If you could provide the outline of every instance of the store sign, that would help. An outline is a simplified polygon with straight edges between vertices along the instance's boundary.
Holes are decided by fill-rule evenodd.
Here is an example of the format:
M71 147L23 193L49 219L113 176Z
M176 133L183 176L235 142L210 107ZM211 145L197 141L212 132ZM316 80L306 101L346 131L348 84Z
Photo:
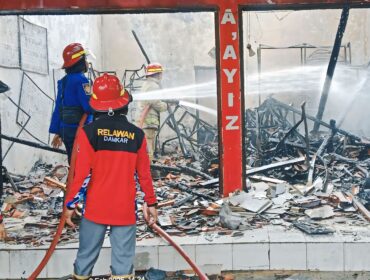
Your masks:
M240 73L238 23L237 5L234 9L227 7L221 8L220 21L220 56L221 60L220 64L221 70L221 104L222 130L221 134L222 142L222 153L221 157L223 166L223 193L225 197L231 192L242 188L243 177L242 174L243 170L242 161L242 141L241 118L241 101L240 78Z

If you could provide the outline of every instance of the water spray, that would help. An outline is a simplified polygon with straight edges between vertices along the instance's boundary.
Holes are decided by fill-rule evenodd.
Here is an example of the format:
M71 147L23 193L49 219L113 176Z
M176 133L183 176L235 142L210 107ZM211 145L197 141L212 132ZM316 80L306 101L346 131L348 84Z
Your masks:
M212 109L208 107L193 103L185 101L180 101L179 104L180 105L191 108L204 112L217 117L217 110L213 109Z

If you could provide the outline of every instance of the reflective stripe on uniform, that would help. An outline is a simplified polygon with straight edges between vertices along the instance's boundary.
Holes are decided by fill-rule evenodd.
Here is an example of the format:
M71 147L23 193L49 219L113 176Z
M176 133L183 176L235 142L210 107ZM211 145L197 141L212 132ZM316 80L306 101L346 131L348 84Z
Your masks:
M149 68L148 67L147 72L160 72L158 71L162 72L164 70L161 68Z

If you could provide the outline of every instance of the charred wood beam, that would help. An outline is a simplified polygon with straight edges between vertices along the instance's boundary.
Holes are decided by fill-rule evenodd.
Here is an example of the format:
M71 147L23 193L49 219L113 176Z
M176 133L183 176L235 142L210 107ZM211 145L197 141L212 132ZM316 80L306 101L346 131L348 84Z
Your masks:
M351 159L340 155L335 153L331 153L330 155L334 157L337 160L345 162L349 164L351 164L355 165L358 170L363 173L365 177L369 177L369 173L366 168L362 167L364 166L359 165L361 162L355 159ZM368 161L363 161L362 163L366 163L368 167L370 164L370 162Z
M328 143L329 137L326 137L322 143L321 144L319 148L312 158L309 167L309 169L307 183L308 186L311 186L313 182L313 178L315 166L316 158L321 156L321 155L325 149Z
M359 161L355 159L351 159L340 155L335 153L331 153L330 155L332 156L337 160L352 164L358 164L359 162Z
M45 181L61 189L66 192L67 190L66 184L63 183L50 177L45 176L47 177L44 178L44 182Z
M211 187L218 187L219 180L218 178L214 178L207 181L198 183L200 184L199 185L206 188Z
M179 165L177 167L171 166L162 165L158 164L151 164L151 169L156 170L161 170L159 171L165 170L169 172L183 173L195 176L199 176L208 180L214 180L215 178L198 170L187 166L183 166Z
M293 165L299 163L305 162L306 159L303 155L302 157L296 158L290 160L282 161L259 167L247 169L246 174L247 176L262 172L266 171L283 167ZM213 182L216 183L217 183L219 179L217 178L215 178Z
M318 159L322 162L325 172L325 176L323 182L323 191L325 192L327 191L328 183L327 185L328 181L329 173L327 164L323 158L319 155L317 155L317 159Z
M290 129L284 136L280 142L278 144L275 149L275 155L279 150L284 144L286 139L294 132L295 132L298 127L306 118L305 112L304 108L305 104L304 102L301 106L302 110L301 115L301 119L292 127ZM309 151L307 150L306 152L308 153ZM307 146L307 143L306 144Z
M250 175L266 171L273 169L275 169L291 165L295 165L294 164L303 162L306 160L304 156L301 157L289 160L283 161L278 162L263 166L249 169L247 169L246 174L247 176Z
M4 176L8 181L10 184L12 188L15 192L19 192L19 190L12 178L5 167L3 165L2 168L2 175L4 175L0 177L3 177Z
M0 133L0 139L4 139L12 142L15 143L21 144L39 149L45 150L61 154L67 154L66 151L59 149L53 148L46 145L33 142L32 141L24 140L17 138L5 135Z
M354 197L351 193L347 192L346 195L352 199L353 203L354 206L359 210L366 220L370 221L370 213L367 209L358 199Z
M175 208L179 207L188 202L193 200L194 198L194 196L192 195L188 195L183 198L175 201L175 204L174 202L173 207L175 207Z
M182 166L178 165L178 166L184 174L185 173L196 176L200 176L204 178L209 180L214 179L213 177L198 170L187 166Z
M345 6L342 11L341 18L339 23L337 32L331 56L328 67L325 81L322 92L318 111L316 117L317 121L321 121L323 116L327 100L329 95L331 84L334 74L339 54L341 46L343 35L345 31L349 15L349 6ZM320 126L320 122L315 122L313 130L315 133L318 132Z
M156 170L162 171L163 170L170 172L172 172L181 173L181 169L177 167L162 165L156 164L152 164L150 165L151 169Z
M190 194L194 196L197 196L203 198L207 200L216 201L218 198L213 197L209 195L201 193L202 192L196 191L194 190L183 183L170 183L170 186L174 188L176 188L182 191Z
M263 176L256 175L252 175L250 176L249 177L249 178L254 180L267 182L277 184L282 184L287 183L287 181L274 178L267 177Z
M359 165L356 165L356 168L362 172L367 179L369 176L369 172L363 167Z
M277 100L273 98L270 99L277 105L285 108L290 111L301 115L302 113L297 109L284 103ZM361 138L351 133L341 129L337 128L336 127L336 132L349 137L357 141L361 142L362 140ZM310 115L306 114L307 119L308 119L312 121L317 122L321 125L327 128L332 129L332 126L329 124L318 119L317 118Z
M261 133L260 120L258 107L255 111L256 117L256 143L257 153L257 157L260 158L262 154L261 143L260 135Z
M308 126L307 121L305 108L306 102L303 102L301 106L302 113L302 117L304 125L305 132L305 136L306 150L305 148L306 154L306 162L307 166L310 166L310 159L309 155L310 147L309 137Z
M295 147L293 148L304 149L302 150L306 149L306 145L301 144L294 142L286 140L284 144L288 146ZM280 141L280 139L276 138L269 138L269 142L274 143L279 143Z
M180 146L180 148L185 158L190 156L190 154L187 150L183 137L178 126L178 124L175 118L175 113L177 109L176 107L174 111L172 111L170 104L168 104L167 108L169 115L166 120L167 120L169 126L174 130L177 135Z

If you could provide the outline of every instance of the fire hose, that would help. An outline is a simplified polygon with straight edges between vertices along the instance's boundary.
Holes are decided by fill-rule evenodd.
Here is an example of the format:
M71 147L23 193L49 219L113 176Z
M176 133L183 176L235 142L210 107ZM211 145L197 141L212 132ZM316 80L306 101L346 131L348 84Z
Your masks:
M63 207L63 211L62 212L60 221L53 239L44 257L38 266L28 279L29 280L35 280L44 268L48 262L54 251L59 241L63 229L65 225L65 221L66 219L64 214L66 209L64 205ZM69 172L67 180L66 189L68 194L70 184L71 184L73 177L75 168L76 154L76 148L74 144L72 152ZM76 134L77 136L86 121L87 115L87 114L84 114L81 119L79 123L78 129Z
M156 224L154 224L150 227L154 230L164 239L170 243L170 245L174 247L178 252L186 261L192 268L197 275L199 276L200 280L208 280L208 278L200 269L190 258L182 248L162 229Z
M63 205L63 209L60 221L53 239L44 257L33 273L28 278L28 280L36 280L38 276L44 268L48 262L54 251L58 243L64 227L66 219L64 214L66 209ZM170 243L188 263L199 277L202 280L208 280L208 278L190 258L182 248L178 244L174 242L168 234L156 224L150 226L163 238ZM73 147L70 166L66 187L68 194L70 184L71 184L73 177L75 168L76 156L76 146L74 145ZM79 123L78 129L76 135L80 132L86 120L87 116L88 115L84 114Z

